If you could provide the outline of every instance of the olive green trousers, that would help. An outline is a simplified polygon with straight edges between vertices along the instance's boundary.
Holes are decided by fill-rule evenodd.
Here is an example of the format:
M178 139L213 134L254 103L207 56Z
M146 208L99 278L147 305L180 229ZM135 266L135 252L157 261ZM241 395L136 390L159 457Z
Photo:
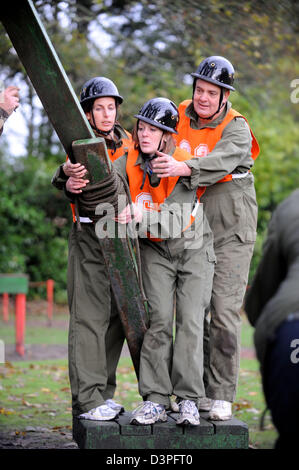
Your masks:
M149 327L145 335L141 351L140 364L139 392L144 399L159 403L168 407L170 403L170 396L175 395L179 400L183 399L196 401L200 397L204 396L203 371L203 323L205 310L209 303L210 299L215 260L212 235L210 228L203 238L202 247L195 249L186 249L175 256L169 256L168 242L161 242L160 247L165 247L165 256L146 244L141 242L140 247L143 271L144 288L148 299L149 311Z
M69 238L68 277L68 299L70 312L68 353L69 357L69 374L72 397L73 414L78 415L104 403L106 399L113 397L116 386L116 370L125 338L123 328L114 301L106 268L98 239L95 233L94 224L82 224L82 231L78 231L76 225L72 227Z
M204 205L204 211L209 221L214 237L214 246L217 262L215 269L210 307L206 311L204 334L205 365L204 370L204 379L207 397L231 402L235 400L238 378L240 360L242 319L240 315L248 280L248 275L256 237L257 217L257 204L252 174L247 177L224 183L218 183L208 188L201 199Z

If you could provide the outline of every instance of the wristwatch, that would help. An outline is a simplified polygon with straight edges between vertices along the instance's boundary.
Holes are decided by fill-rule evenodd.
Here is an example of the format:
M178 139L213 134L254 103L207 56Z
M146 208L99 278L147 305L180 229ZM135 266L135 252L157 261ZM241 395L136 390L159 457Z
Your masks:
M9 115L4 109L0 107L0 119L4 121L2 122L4 122L8 119Z

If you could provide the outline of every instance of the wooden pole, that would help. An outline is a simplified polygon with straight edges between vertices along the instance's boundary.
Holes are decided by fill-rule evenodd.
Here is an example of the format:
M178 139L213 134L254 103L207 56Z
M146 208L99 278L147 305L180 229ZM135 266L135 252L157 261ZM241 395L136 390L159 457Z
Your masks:
M8 293L3 293L3 299L2 297L3 307L3 320L4 322L8 322L9 318L9 297Z
M54 280L50 279L49 278L46 282L47 294L47 307L48 321L50 327L52 324L53 313L53 309L54 289Z
M19 355L23 356L25 353L24 342L25 334L26 312L26 294L20 293L16 295L15 314L15 320L16 342L16 351Z

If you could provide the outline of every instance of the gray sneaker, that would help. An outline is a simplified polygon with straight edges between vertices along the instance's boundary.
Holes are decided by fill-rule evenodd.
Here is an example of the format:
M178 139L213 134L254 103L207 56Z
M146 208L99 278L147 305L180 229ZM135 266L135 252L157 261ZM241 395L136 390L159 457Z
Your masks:
M214 400L206 397L202 397L204 398L200 398L197 403L198 409L201 411L210 411L212 407Z
M130 424L142 425L146 425L153 424L157 422L167 422L167 416L166 411L164 406L150 401L145 401L138 407L132 412L132 417L130 421Z
M182 400L179 404L179 409L180 413L178 418L176 422L176 424L181 425L189 425L196 426L200 424L200 418L198 410L195 402L194 401L186 400Z
M81 419L96 420L101 421L112 420L116 418L119 414L119 412L110 408L110 407L105 404L104 404L92 409L85 413L80 414L79 417Z
M111 408L111 409L119 412L119 414L123 413L125 411L124 407L120 404L116 403L115 401L111 399L107 399L105 402L105 404Z
M222 400L215 400L211 409L209 413L208 419L213 420L227 420L232 419L232 404L229 402Z

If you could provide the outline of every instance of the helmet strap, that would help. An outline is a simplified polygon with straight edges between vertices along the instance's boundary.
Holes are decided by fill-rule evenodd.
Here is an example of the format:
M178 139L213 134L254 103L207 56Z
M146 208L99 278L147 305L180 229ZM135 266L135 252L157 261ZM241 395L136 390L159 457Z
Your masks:
M147 174L151 175L152 173L152 171L150 167L150 161L157 157L156 156L155 154L153 155L146 154L142 152L141 151L141 155L144 162L144 166L142 182L140 189L143 189L145 182L146 176ZM159 144L157 151L162 151L160 150L162 146L162 141L164 134L164 132L163 131Z
M163 132L159 143L158 149L157 150L161 152L162 150L161 151L163 138L164 134L164 130Z
M217 114L218 114L225 104L224 102L223 104L223 98L224 94L223 92L223 88L221 87L219 102L219 105L217 111L212 115L204 119L209 120L210 120Z

